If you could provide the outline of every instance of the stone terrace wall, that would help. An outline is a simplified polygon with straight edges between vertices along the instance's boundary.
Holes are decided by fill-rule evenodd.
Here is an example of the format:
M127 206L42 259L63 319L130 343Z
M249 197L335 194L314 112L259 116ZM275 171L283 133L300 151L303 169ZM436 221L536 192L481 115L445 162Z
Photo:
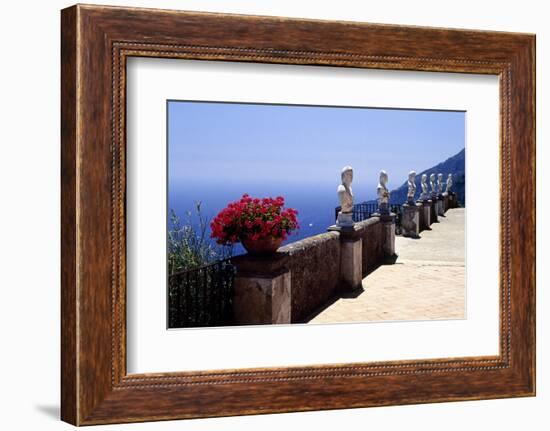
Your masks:
M291 273L291 310L292 322L302 322L316 309L329 301L335 294L338 288L340 271L340 241L338 232L328 232L303 239L280 248L278 252L287 253L289 257L287 266Z
M362 272L364 277L379 265L384 258L384 251L383 247L384 243L384 232L382 224L379 217L370 217L372 218L356 223L356 229L360 230L360 235L362 239Z
M353 230L344 232L332 231L303 239L279 248L278 252L272 256L256 256L242 255L232 260L238 269L235 279L234 306L235 319L242 324L295 323L305 322L340 294L361 286L361 279L384 260L385 255L386 229L378 216L356 223ZM354 247L351 264L348 260L342 266L342 256L349 256L350 246Z

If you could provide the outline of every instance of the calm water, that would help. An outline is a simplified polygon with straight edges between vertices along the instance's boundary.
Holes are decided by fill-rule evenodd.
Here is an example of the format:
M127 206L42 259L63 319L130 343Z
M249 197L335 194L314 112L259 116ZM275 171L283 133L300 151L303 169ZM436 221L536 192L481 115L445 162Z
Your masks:
M201 213L210 221L230 202L237 200L246 192L253 197L275 197L280 195L285 198L285 206L294 208L299 212L298 217L300 228L288 237L285 243L293 242L309 236L325 232L328 226L334 224L334 209L338 204L336 194L337 184L333 186L299 187L292 185L279 184L270 186L262 185L196 185L192 187L184 185L173 185L169 186L168 208L174 210L184 222L186 212L194 209L194 202L201 201ZM362 196L356 193L356 202L374 198L374 194ZM240 245L235 249L235 253L242 253Z

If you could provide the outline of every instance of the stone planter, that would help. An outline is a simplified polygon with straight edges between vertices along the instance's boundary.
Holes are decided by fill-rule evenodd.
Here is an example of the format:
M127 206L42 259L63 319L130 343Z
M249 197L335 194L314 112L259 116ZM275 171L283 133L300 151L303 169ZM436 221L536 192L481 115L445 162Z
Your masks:
M283 240L281 237L266 237L255 240L248 238L242 238L241 242L243 246L247 251L251 255L267 255L274 254L280 246Z

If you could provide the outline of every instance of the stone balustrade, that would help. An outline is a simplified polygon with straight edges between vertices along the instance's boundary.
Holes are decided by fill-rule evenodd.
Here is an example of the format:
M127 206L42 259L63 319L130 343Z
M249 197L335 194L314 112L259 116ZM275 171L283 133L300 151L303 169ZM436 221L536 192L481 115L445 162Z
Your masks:
M384 250L385 236L384 226L380 221L380 217L376 216L357 223L360 228L362 243L362 276L364 277L375 269L383 262L386 257Z
M331 299L339 289L341 280L340 273L341 253L342 255L340 236L339 232L327 232L285 245L279 249L279 253L286 253L289 257L288 267L291 273L291 322L298 322L303 321L317 308Z
M237 272L235 278L233 303L234 317L236 324L284 324L308 321L311 316L339 293L352 291L361 288L363 278L387 258L395 256L395 214L390 211L390 193L387 187L388 175L384 170L380 171L379 182L377 189L378 201L378 212L366 220L355 223L353 215L354 201L352 188L353 170L352 166L345 166L341 172L341 183L336 190L340 203L336 224L328 228L328 232L303 239L280 248L277 253L267 256L239 256L233 259ZM431 193L428 193L427 175L423 174L421 183L423 192L418 203L414 202L416 173L412 170L409 174L407 202L403 206L401 225L405 237L420 238L419 233L443 217L446 211L457 206L456 195L451 192L452 176L448 176L447 191L443 193L443 174L434 175L430 175Z
M326 304L339 293L360 287L362 279L388 257L388 250L394 250L395 236L387 226L388 221L383 222L380 217L376 216L354 224L353 231L342 231L334 230L297 241L281 247L275 255L257 257L248 255L238 256L232 260L238 270L235 278L234 315L237 324L277 324L305 322L317 310Z

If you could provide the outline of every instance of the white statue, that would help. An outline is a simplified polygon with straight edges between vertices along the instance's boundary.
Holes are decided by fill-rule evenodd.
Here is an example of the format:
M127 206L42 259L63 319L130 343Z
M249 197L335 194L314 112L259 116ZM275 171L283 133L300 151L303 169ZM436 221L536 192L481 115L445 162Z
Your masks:
M341 176L341 185L339 185L337 191L342 213L343 212L346 213L352 212L353 208L353 194L351 185L353 180L353 170L351 166L347 166L342 169Z
M414 197L416 193L416 182L415 184L416 178L416 172L414 171L410 171L408 175L408 186L407 201L410 203L414 203Z
M452 184L453 186L452 174L448 174L448 177L446 183L446 193L447 193L451 192Z
M423 200L428 200L430 196L429 195L429 191L427 181L427 175L425 174L423 174L421 178L421 183L422 193L420 198Z
M382 213L389 213L389 205L390 193L387 187L388 175L385 170L381 170L379 177L379 183L377 189L378 200L379 212Z
M436 176L433 172L430 176L430 181L431 191L432 195L433 195L437 194L436 185Z
M337 191L341 209L338 215L337 221L337 225L342 226L349 226L353 225L352 213L353 211L353 193L351 185L353 180L353 168L350 166L345 166L341 172L341 185L338 186Z
M437 177L437 181L438 193L439 194L441 195L443 191L443 174L441 173L439 173Z

